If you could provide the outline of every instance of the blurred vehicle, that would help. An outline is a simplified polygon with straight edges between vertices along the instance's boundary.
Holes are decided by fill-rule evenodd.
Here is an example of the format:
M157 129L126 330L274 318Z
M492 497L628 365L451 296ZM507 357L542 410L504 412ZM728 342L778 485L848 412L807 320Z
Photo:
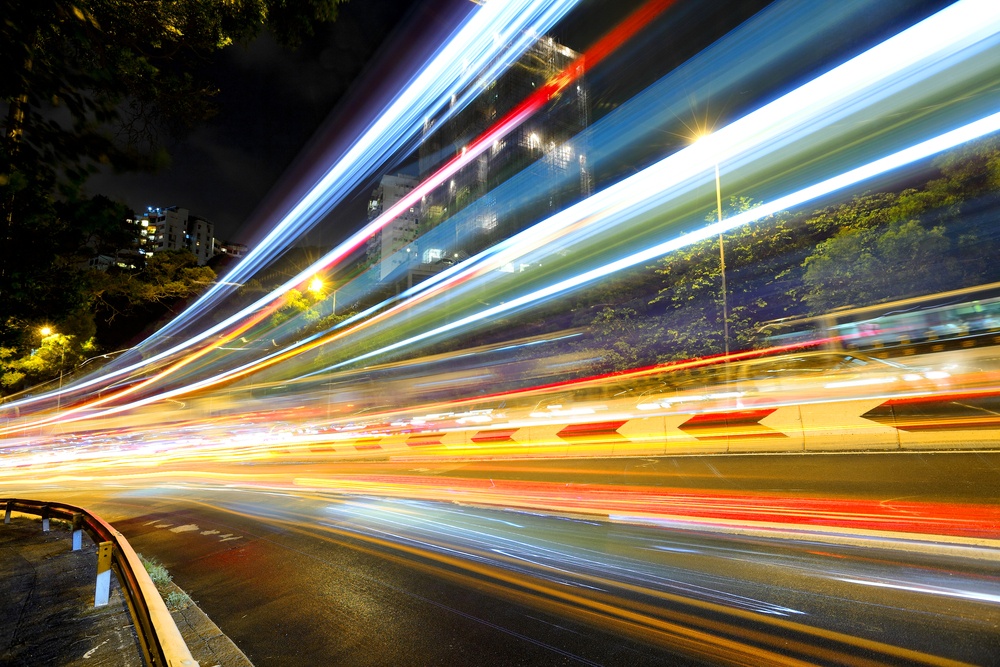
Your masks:
M847 307L814 317L789 318L767 323L759 330L768 346L818 343L831 350L860 350L881 356L908 353L931 353L951 349L993 345L1000 343L1000 283L989 283L935 294L931 294L857 308Z
M719 363L661 376L660 386L646 390L635 406L642 411L673 408L677 405L729 399L749 400L753 398L772 397L798 401L855 396L873 390L879 393L936 389L948 384L951 375L948 371L922 366L909 366L893 361L874 358L858 353L823 350L764 357L726 364Z

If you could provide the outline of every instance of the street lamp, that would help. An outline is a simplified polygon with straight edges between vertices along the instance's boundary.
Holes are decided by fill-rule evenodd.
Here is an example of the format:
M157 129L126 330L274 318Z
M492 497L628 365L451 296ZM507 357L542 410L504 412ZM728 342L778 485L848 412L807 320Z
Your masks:
M724 339L725 352L727 359L730 353L728 319L728 304L727 285L725 269L726 269L723 237L721 230L719 236L719 246L721 277L721 287L723 311ZM721 224L723 219L721 195L721 183L719 165L717 158L714 163L717 206L717 220ZM711 135L705 134L697 137L696 142L701 141Z
M317 275L312 278L307 289L317 297L323 296L322 295L325 288L325 282ZM332 293L332 314L336 315L336 299L337 291L335 288Z
M721 271L723 314L725 352L727 359L730 352L729 341L728 314L727 291L725 255L724 250L723 235L720 230L719 239L720 265ZM717 202L717 218L720 225L723 219L722 212L720 171L718 161L715 164L715 175Z
M61 352L58 387L57 394L57 411L61 409L61 389L63 377L65 358L65 341L60 347ZM52 328L48 326L44 326L38 331L43 337L47 337L55 333Z

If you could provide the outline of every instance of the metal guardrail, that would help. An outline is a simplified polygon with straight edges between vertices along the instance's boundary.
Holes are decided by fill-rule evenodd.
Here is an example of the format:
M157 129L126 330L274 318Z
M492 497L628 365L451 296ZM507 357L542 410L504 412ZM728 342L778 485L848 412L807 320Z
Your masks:
M18 512L42 517L44 530L50 517L65 519L86 530L97 545L106 542L112 543L111 564L124 592L143 651L146 664L152 667L197 667L198 663L193 658L156 587L136 553L123 535L104 520L83 508L63 503L8 498L2 501L6 508L5 523L9 522L10 512Z

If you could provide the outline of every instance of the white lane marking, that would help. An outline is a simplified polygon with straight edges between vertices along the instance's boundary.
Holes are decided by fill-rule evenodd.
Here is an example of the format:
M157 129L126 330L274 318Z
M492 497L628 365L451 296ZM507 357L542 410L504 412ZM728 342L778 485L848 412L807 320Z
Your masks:
M198 531L200 527L195 524L185 524L187 525L178 526L174 528L170 528L171 532L178 533L194 531Z

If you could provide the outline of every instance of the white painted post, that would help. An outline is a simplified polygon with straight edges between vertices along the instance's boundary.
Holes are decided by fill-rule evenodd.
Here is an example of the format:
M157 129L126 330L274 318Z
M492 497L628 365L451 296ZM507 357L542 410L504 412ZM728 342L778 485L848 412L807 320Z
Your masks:
M13 505L12 501L7 501L6 506L4 520L4 524L10 524L11 520L12 505Z
M97 575L95 597L95 607L100 606L106 606L109 600L110 588L111 565L113 546L113 542L101 542L98 547Z
M72 539L72 550L75 551L82 549L82 533L83 515L79 513L74 513L72 521L73 528Z
M49 510L48 506L43 506L42 511L42 532L50 532Z

